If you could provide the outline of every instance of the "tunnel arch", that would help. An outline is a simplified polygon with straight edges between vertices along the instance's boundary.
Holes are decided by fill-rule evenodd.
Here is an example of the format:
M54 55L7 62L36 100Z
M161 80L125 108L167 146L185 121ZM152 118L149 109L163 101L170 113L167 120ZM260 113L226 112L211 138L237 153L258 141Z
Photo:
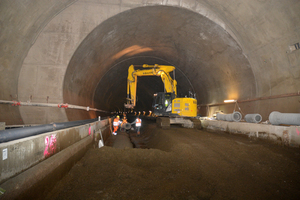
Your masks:
M64 80L64 100L73 104L85 104L97 106L104 110L108 109L97 96L110 97L111 103L122 107L120 96L126 103L126 80L128 67L132 64L172 64L178 68L178 72L182 72L186 78L178 81L183 93L187 93L190 88L195 88L199 103L219 102L229 98L253 98L255 94L255 79L248 61L238 44L224 29L212 21L196 13L183 8L168 6L146 6L132 9L118 14L106 20L93 30L82 42L75 52L68 66ZM101 93L101 87L113 87L110 92ZM152 94L141 95L140 101L147 101ZM140 88L152 87L151 81L146 82ZM105 80L104 76L110 77ZM159 80L154 83L158 85Z
M292 0L282 1L278 0L272 1L250 1L242 0L237 4L221 0L208 1L200 0L181 0L157 2L140 0L134 1L110 1L76 0L50 1L42 0L37 3L28 3L18 4L12 1L4 1L0 8L2 34L0 38L1 47L0 70L2 75L0 81L1 88L0 96L2 100L27 101L42 103L70 103L64 101L63 83L67 67L73 54L84 39L98 26L106 20L122 12L145 6L166 5L179 8L183 8L201 15L214 22L225 30L238 44L250 64L255 80L255 87L250 94L255 94L254 101L243 104L243 109L247 108L247 111L259 112L265 120L272 111L276 110L282 112L300 112L298 92L300 83L299 51L294 51L289 48L300 41L299 31L300 17L298 10L300 3ZM1 104L0 108L1 112L0 119L8 124L36 124L67 121L71 111L79 120L95 116L94 111L85 112L51 108L22 106L18 107ZM207 86L215 86L213 90L208 90L210 97L220 93L217 77L213 77L212 84ZM219 100L207 99L208 104L213 104ZM191 53L186 51L180 55L183 58ZM235 85L228 85L227 88L235 87ZM176 47L184 49L184 45ZM92 104L79 106L92 106ZM214 107L219 110L224 108ZM212 70L217 66L211 66ZM196 79L192 75L191 80ZM251 100L250 96L245 99ZM203 101L203 106L207 104Z

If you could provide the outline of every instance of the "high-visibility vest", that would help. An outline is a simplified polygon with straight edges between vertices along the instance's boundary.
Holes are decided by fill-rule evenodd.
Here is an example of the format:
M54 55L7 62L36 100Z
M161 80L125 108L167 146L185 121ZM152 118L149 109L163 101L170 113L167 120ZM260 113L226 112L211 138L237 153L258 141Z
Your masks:
M113 126L119 126L119 119L117 118L115 118L113 122Z
M141 119L137 119L136 123L136 127L140 127L141 125Z

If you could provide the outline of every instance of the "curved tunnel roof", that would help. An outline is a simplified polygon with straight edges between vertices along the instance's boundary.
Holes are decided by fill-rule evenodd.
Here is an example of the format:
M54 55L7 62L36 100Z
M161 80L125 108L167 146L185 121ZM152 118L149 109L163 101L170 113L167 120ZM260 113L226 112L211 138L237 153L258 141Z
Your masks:
M199 103L219 102L229 98L253 98L255 94L255 79L248 60L243 54L241 49L235 40L221 27L212 21L194 12L181 8L166 6L153 6L137 8L119 14L107 20L94 29L83 41L74 54L69 64L64 81L64 100L78 105L94 100L95 106L101 109L113 111L119 108L123 111L123 105L126 101L126 90L127 70L130 65L155 64L172 65L176 67L176 78L178 82L179 94L187 95L189 91L196 92ZM137 109L150 110L153 93L163 91L160 78L144 78L139 78ZM76 98L79 93L80 98Z
M191 91L196 93L200 111L212 113L219 111L231 112L236 107L227 106L204 107L208 105L219 103L226 99L246 100L240 107L244 113L259 112L266 120L270 112L276 110L282 112L300 112L299 98L300 72L300 54L296 47L300 40L300 16L299 11L300 3L292 0L282 1L239 1L239 5L231 1L216 0L210 1L196 0L165 1L157 3L139 0L131 1L115 1L73 0L51 1L41 0L36 2L17 4L11 1L5 0L0 4L1 31L0 47L0 100L48 103L66 103L83 106L87 106L109 111L122 110L125 102L127 69L131 65L151 64L174 65L176 69L176 79L178 83L178 93L183 96ZM0 120L10 124L36 124L93 118L102 113L81 110L37 107L15 106L0 104ZM163 90L162 81L157 77L143 77L138 79L138 98L137 109L150 110L153 93ZM289 96L290 92L297 95Z

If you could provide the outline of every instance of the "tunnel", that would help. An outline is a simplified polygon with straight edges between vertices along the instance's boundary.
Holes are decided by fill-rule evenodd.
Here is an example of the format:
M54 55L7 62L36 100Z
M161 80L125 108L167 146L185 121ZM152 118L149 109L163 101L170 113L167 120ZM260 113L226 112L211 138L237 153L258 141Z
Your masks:
M249 62L243 54L238 44L225 30L215 23L195 13L185 9L166 6L152 6L150 7L137 8L117 15L107 20L93 30L78 47L68 66L64 81L64 101L69 102L76 98L75 104L86 104L87 99L91 99L99 109L114 111L114 109L121 110L126 99L127 70L130 65L155 64L175 66L177 70L175 74L178 84L178 92L185 96L190 91L199 95L198 101L204 103L221 101L230 98L239 98L244 99L248 97L253 98L255 94L255 81ZM151 110L152 97L155 92L163 92L163 86L159 77L146 79L140 76L138 86L138 96L137 110ZM191 40L187 38L195 38Z
M66 1L40 2L30 1L19 4L15 2L3 1L1 5L1 82L0 99L5 101L62 104L68 104L98 109L103 112L90 110L64 109L55 107L15 106L0 104L1 111L0 120L8 125L25 124L41 124L88 119L108 115L112 112L124 111L124 103L126 103L126 86L127 70L130 65L155 64L176 66L175 76L178 83L178 95L185 96L191 92L196 94L199 116L211 116L219 111L230 113L239 108L243 115L253 113L261 113L263 121L268 120L269 114L273 111L289 113L299 113L299 19L297 9L299 5L298 1L253 2L243 1L238 4L219 1L163 1ZM136 111L151 111L153 93L163 91L163 85L159 77L139 77ZM227 99L237 100L238 105L222 103Z
M3 199L36 199L112 199L293 199L299 198L299 162L300 130L299 125L278 123L274 125L270 123L270 116L279 112L288 114L297 123L294 116L300 115L300 0L225 0L36 0L19 1L15 0L1 0L0 5L0 131L5 128L25 132L15 127L37 128L47 126L52 132L44 132L10 141L0 141L1 160L0 165L0 198L4 193ZM173 125L165 129L157 128L154 117L142 116L141 136L137 134L132 126L125 132L118 130L116 135L112 135L112 121L116 114L123 117L124 112L131 112L128 117L131 124L136 117L133 112L150 113L155 92L164 92L164 84L159 76L138 77L136 105L133 111L124 108L127 98L127 79L129 65L142 66L142 64L175 66L175 73L171 75L177 82L178 97L188 97L191 93L197 101L197 117L193 119L201 124L202 130L194 129ZM214 116L229 116L238 112L239 119L259 115L259 122L220 121ZM66 129L58 129L60 124L77 124ZM128 141L124 148L116 148L120 144L124 145L124 137Z

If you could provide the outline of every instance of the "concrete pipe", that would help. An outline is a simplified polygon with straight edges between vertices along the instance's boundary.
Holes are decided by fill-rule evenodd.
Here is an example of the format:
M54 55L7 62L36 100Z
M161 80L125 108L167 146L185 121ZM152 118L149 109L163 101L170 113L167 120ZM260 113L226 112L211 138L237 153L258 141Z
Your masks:
M238 122L241 121L242 117L241 113L237 111L236 112L229 114L225 114L217 113L217 120L232 121Z
M275 111L273 111L269 116L269 120L271 124L276 125L282 124L293 125L300 125L300 113L282 113Z
M131 128L131 124L129 123L125 123L121 124L121 130L122 132L129 131Z
M259 114L246 114L244 118L246 122L251 123L258 123L262 121L262 116Z
M127 130L131 129L131 124L130 123L126 123L125 125L124 123L124 128Z

